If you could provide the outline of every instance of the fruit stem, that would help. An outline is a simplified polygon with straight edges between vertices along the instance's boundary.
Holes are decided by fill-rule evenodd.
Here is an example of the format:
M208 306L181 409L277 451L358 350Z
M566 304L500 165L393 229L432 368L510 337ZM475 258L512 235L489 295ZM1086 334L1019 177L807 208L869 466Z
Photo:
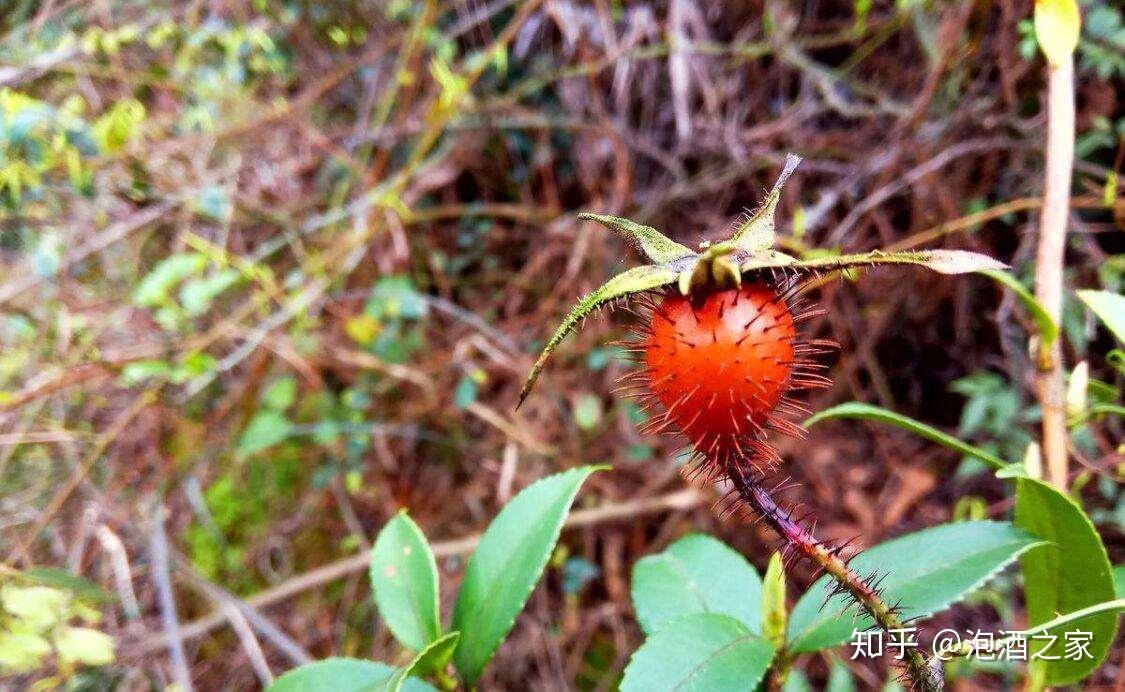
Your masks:
M767 490L749 473L733 470L727 475L739 496L768 524L781 536L786 545L822 568L869 613L882 630L892 637L901 636L906 627L896 610L885 602L877 589L869 584L830 548L814 536L810 530L798 520L794 519L791 512L782 509ZM940 670L931 668L917 647L905 647L905 669L911 680L913 689L929 692L943 690L943 683Z

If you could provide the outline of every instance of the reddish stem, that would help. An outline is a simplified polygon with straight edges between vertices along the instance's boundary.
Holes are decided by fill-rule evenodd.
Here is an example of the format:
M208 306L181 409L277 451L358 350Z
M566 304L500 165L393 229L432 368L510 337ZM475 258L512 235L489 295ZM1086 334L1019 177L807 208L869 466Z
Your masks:
M727 475L741 498L768 524L780 535L787 546L816 563L828 574L868 612L882 630L894 636L893 631L907 628L895 609L885 602L879 592L840 558L838 552L817 539L805 525L793 518L792 513L780 508L770 493L751 474L733 469ZM914 647L906 647L904 664L914 689L928 692L942 690L944 686L940 669L931 668L920 651Z

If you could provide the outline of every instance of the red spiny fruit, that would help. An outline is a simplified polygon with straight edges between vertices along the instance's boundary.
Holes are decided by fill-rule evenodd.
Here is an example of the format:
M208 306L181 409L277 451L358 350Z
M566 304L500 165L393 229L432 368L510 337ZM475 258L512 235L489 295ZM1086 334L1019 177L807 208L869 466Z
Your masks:
M776 464L776 456L764 441L767 426L791 434L801 434L801 428L775 415L777 410L793 412L801 409L786 396L794 388L822 385L827 380L808 371L816 366L800 358L811 351L809 346L798 343L796 324L809 313L795 315L785 297L771 284L757 280L736 288L686 296L668 292L655 306L641 348L645 368L640 372L652 396L661 403L664 413L653 420L656 427L675 425L707 461L721 468L745 461L758 467Z

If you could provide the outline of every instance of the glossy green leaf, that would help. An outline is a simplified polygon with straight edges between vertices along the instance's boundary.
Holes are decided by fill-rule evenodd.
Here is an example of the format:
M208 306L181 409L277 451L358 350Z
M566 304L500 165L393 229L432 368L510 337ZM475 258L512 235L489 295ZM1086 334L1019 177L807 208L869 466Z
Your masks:
M451 629L461 632L462 637L453 657L459 673L471 688L499 645L509 632L537 582L559 537L564 519L580 487L589 475L601 467L584 466L545 478L527 487L503 508L485 532L469 562L454 609Z
M369 571L376 603L390 630L402 645L415 651L421 651L441 635L438 595L438 574L435 560L425 536L405 512L400 512L382 528L373 547Z
M593 221L620 234L654 263L670 262L694 254L691 249L671 240L654 228L642 225L627 219L600 214L584 212L578 215L579 220Z
M383 663L351 658L330 658L294 669L277 678L269 688L269 692L322 692L326 690L333 692L373 692L386 689L386 685L399 671ZM408 692L434 692L435 688L416 678L408 678L402 688Z
M691 613L712 612L723 613L740 621L753 633L761 634L761 603L762 583L758 574L743 556L713 537L694 533L678 540L662 553L645 557L635 564L632 576L632 597L638 620L643 630L650 635L658 631L666 623Z
M599 307L624 296L649 290L673 283L679 274L674 270L666 267L646 265L628 270L616 276L581 300L564 319L547 343L533 366L521 391L519 399L521 403L530 391L550 355L568 334L576 328L579 322Z
M984 450L964 442L957 438L929 425L887 409L860 402L847 402L817 413L804 421L804 426L809 427L824 420L843 419L852 419L871 420L891 424L966 455L977 458L998 469L1006 467L1007 462Z
M1081 290L1076 292L1079 297L1092 312L1094 312L1119 341L1125 342L1125 296L1107 291Z
M743 692L754 689L764 676L772 662L775 650L771 643L751 632L743 622L721 613L694 613L670 622L650 638L633 654L619 689L623 692L658 692L666 690L709 692Z
M989 277L1013 291L1023 304L1035 321L1044 347L1050 347L1059 336L1059 327L1048 311L1024 285L1014 275L1002 270L984 270L982 274Z
M866 576L875 571L882 578L881 589L886 602L901 604L903 618L909 620L926 617L944 609L976 589L1031 547L1043 544L1040 539L1006 522L968 521L936 526L883 543L859 554L849 564L856 572ZM859 613L853 600L843 595L836 595L825 603L830 583L826 575L818 580L797 603L790 616L789 630L790 648L795 653L810 652L842 645L851 639L853 630L865 628L874 624L868 615Z
M1017 481L1015 517L1017 525L1051 544L1025 554L1022 559L1029 624L1033 626L1086 607L1113 600L1115 594L1113 577L1105 547L1089 518L1071 498L1045 482L1023 477ZM1089 647L1092 658L1062 659L1055 661L1038 660L1034 665L1044 666L1046 683L1053 686L1077 682L1099 667L1107 654L1116 632L1117 617L1111 612L1084 619L1082 629L1093 634ZM1062 647L1058 645L1048 651L1047 655L1063 654ZM1046 643L1031 641L1029 647L1032 652Z
M782 188L800 163L800 156L788 154L782 171L766 199L757 210L750 214L729 239L730 242L747 251L754 253L770 250L774 247L776 238L775 225L775 215Z
M801 260L779 253L771 253L767 255L751 255L743 258L739 266L743 272L777 267L813 271L827 271L883 265L917 265L945 274L960 274L1005 268L1004 264L980 253L958 250L927 250L923 251L899 252L874 251L867 253L817 257Z

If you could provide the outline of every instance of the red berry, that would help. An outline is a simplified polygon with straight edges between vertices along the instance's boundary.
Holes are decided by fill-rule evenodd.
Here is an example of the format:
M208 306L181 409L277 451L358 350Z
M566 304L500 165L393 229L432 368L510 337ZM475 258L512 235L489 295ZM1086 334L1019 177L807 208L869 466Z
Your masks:
M772 285L756 281L738 288L685 297L670 292L655 307L642 349L649 389L665 410L660 423L672 423L689 438L699 453L720 464L733 457L760 457L750 462L761 463L765 426L780 427L773 414L793 386L797 352L795 320L789 306Z

